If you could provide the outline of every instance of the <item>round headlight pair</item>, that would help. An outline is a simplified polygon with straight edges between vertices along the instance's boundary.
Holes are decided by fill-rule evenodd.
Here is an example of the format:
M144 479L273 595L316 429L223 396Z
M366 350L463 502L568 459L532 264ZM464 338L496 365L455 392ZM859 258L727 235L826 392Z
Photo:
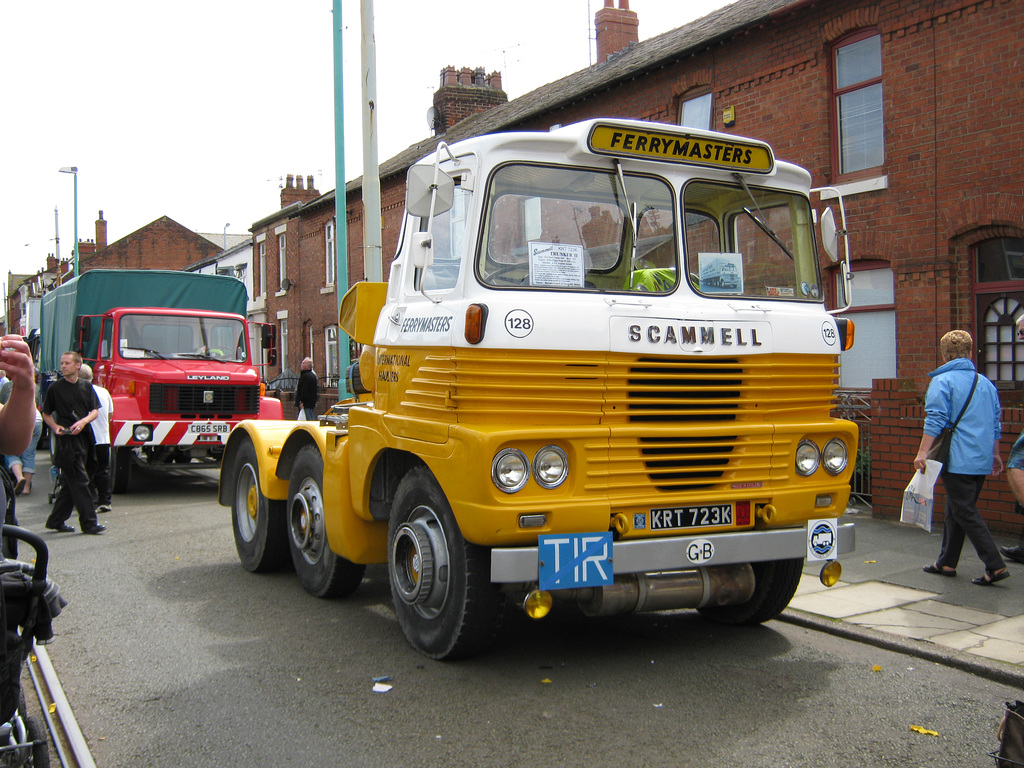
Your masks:
M506 448L499 452L492 462L492 480L498 489L506 493L515 493L525 486L531 475L531 464L525 453L515 448ZM568 461L565 452L556 445L548 445L540 449L535 456L532 465L532 472L536 482L542 487L550 489L558 486L566 479L568 472Z
M848 455L845 443L837 437L829 440L821 451L812 440L806 439L801 441L797 449L795 467L798 474L802 476L808 476L812 474L821 466L831 475L838 475L847 467Z

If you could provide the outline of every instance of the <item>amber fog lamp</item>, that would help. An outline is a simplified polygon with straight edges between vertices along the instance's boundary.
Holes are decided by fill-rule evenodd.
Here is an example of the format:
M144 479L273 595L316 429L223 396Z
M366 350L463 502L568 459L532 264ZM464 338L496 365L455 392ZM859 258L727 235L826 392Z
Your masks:
M840 579L842 571L842 567L839 562L833 560L825 563L822 568L819 575L819 579L822 584L827 587L833 587Z
M523 606L525 612L527 616L533 619L540 619L545 617L551 610L553 603L553 599L550 593L542 590L532 590L525 598Z
M468 343L473 344L477 344L483 339L488 311L486 305L478 304L471 304L466 310L465 337Z

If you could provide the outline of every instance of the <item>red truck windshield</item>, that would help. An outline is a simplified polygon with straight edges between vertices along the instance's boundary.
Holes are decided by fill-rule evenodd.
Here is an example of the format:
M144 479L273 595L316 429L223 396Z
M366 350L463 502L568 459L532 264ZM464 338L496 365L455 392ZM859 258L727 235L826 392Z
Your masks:
M169 316L165 315L132 314L122 317L119 328L118 349L121 357L128 359L154 358L173 359L185 359L190 358L223 360L229 362L245 362L247 358L245 331L242 321L229 318Z

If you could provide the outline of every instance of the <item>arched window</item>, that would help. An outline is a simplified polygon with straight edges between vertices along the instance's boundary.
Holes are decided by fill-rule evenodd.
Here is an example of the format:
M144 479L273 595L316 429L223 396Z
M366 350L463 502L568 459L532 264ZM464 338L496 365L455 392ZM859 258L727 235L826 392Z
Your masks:
M1001 388L1013 389L1024 379L1024 343L1016 341L1015 328L1016 320L1024 314L1024 238L994 238L977 244L974 249L975 272L974 277L974 288L976 311L976 324L975 336L978 346L978 366L980 371Z
M679 106L679 125L687 127L708 130L712 128L711 114L712 110L712 96L710 92L697 95L692 92L680 99Z

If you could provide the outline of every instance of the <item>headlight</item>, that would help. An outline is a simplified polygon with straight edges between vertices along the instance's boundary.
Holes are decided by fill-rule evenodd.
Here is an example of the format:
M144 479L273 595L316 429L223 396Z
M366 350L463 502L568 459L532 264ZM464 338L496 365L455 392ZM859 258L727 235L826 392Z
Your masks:
M523 488L529 479L530 471L530 463L523 452L514 448L506 448L499 452L492 462L492 480L498 489L506 493L513 493Z
M808 476L814 473L818 468L820 461L820 454L816 444L810 440L802 440L798 446L796 456L795 469L798 474L804 476Z
M133 437L136 441L143 442L149 441L152 437L152 430L150 426L146 425L136 425L133 430Z
M533 469L535 480L541 487L549 489L557 487L564 482L568 473L568 461L565 452L556 445L548 445L540 449L533 460Z
M829 474L836 475L840 474L846 467L848 462L848 457L847 448L844 442L838 438L833 438L827 442L822 451L822 466Z

